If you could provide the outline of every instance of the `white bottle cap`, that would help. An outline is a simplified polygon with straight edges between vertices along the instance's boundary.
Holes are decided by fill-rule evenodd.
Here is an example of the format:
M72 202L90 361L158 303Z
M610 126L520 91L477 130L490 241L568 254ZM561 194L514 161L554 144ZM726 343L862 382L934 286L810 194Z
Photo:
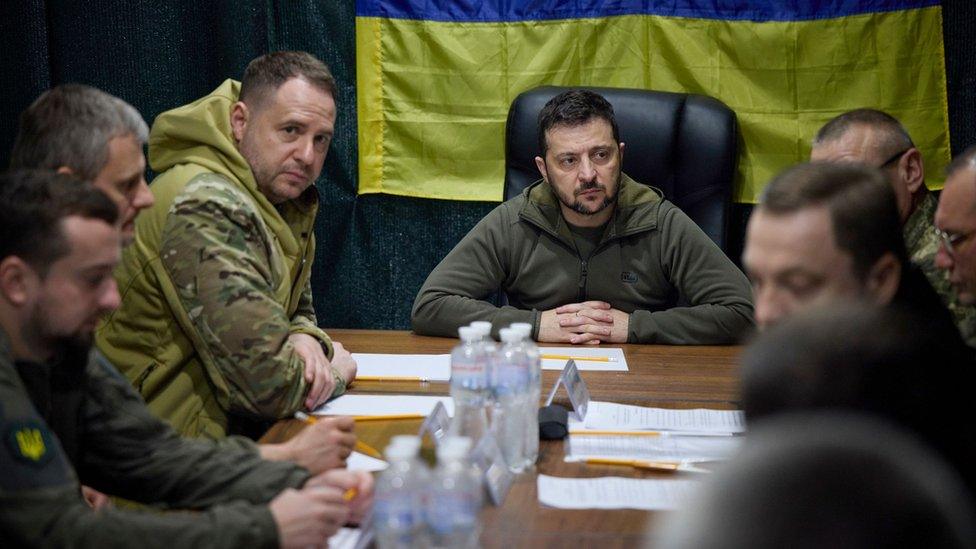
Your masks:
M491 333L492 323L487 321L473 321L469 326L473 328L483 337L487 337Z
M411 451L411 455L415 455L419 450L421 446L421 440L419 436L415 435L397 435L391 438L390 446L403 446Z
M512 343L517 342L522 340L522 334L518 331L511 328L504 328L499 331L499 334L502 342L507 343Z
M476 340L481 338L482 336L476 329L470 326L465 326L458 329L459 338L464 341L471 341Z
M448 436L441 441L436 450L436 454L439 461L444 460L460 459L465 457L468 453L471 447L471 441L470 437Z
M530 339L532 331L532 325L529 323L512 323L509 327L515 330L522 334L525 339Z
M384 453L387 460L391 461L408 459L414 457L418 452L408 444L400 443L396 443L396 441L392 441L385 449Z

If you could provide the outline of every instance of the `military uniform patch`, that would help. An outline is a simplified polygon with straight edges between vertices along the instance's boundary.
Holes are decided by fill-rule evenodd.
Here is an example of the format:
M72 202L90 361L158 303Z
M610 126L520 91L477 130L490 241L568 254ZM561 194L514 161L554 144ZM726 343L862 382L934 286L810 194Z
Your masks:
M4 438L9 452L14 457L21 461L41 467L56 453L51 434L47 427L37 422L22 422L8 425Z

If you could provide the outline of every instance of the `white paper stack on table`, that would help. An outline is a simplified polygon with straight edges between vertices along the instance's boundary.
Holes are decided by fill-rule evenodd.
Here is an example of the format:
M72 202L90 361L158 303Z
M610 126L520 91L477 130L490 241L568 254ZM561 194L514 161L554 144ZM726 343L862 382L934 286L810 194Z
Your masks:
M671 510L680 508L697 485L696 481L676 479L659 480L655 479L634 479L618 477L580 478L562 478L539 474L537 484L539 500L542 504L563 509L616 509Z
M357 378L365 381L386 380L450 381L450 354L405 354L351 353L357 364ZM542 370L562 370L569 358L574 358L580 371L629 371L622 348L542 347L539 352L543 355Z
M391 394L385 395L372 395L346 394L322 405L314 411L314 415L333 415L376 416L414 414L425 416L430 414L438 402L443 403L449 415L453 416L454 410L454 403L452 398L448 396L428 396Z
M369 379L377 378L395 380L406 378L416 378L420 381L448 381L450 377L450 354L389 354L367 353L352 353L352 357L357 361L357 377Z
M570 429L637 431L643 430L670 431L677 434L716 435L731 435L745 432L744 413L740 410L727 410L695 409L683 410L636 406L597 401L590 401L584 422L571 422Z
M575 360L577 367L580 371L629 371L625 356L621 348L600 347L589 348L578 346L574 347L540 347L539 350L542 357L542 370L563 370L569 358Z

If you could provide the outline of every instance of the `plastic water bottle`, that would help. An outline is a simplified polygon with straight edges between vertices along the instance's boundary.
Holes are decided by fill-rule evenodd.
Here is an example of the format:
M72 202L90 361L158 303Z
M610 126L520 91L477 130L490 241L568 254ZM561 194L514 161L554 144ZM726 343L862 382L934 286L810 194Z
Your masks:
M512 323L511 328L517 330L522 337L522 345L526 355L529 366L529 394L526 401L525 420L525 431L524 450L526 458L530 464L534 464L537 460L539 452L539 434L538 413L541 394L541 355L538 347L531 337L532 325L527 323Z
M493 384L494 400L492 416L492 426L496 439L510 470L516 473L522 472L529 464L525 449L525 417L526 403L529 396L530 368L520 333L510 328L505 328L499 331L503 343L495 358ZM532 423L538 423L536 418Z
M478 330L469 326L460 328L458 333L462 341L451 352L451 369L450 392L455 404L455 411L449 431L451 435L469 437L474 440L479 439L488 427L487 412L489 387L488 382L488 358Z
M477 469L473 467L468 458L472 440L466 437L454 437L448 436L443 439L437 449L437 466L434 472L428 504L427 518L432 546L440 548L465 548L478 547L479 525L479 513L482 503L482 485Z
M376 484L373 515L373 521L377 544L382 549L406 549L427 546L429 541L427 537L424 511L426 500L426 491L429 485L430 477L426 465L417 457L421 442L418 436L411 435L395 436L385 450L385 454L390 466L381 474Z
M486 393L486 408L488 411L488 424L490 425L492 420L490 415L492 410L493 394L490 387L493 376L493 370L495 361L495 357L498 349L494 341L491 336L492 323L485 321L475 321L470 324L481 336L481 342L486 358L486 377L489 387ZM473 444L477 444L477 439L473 439Z

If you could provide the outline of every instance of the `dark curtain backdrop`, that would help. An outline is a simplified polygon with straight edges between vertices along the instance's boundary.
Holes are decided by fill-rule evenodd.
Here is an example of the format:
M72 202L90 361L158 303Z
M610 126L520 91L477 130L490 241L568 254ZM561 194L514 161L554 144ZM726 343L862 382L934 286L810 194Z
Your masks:
M354 0L222 0L218 1L132 0L53 1L29 0L3 0L0 5L0 166L6 166L18 115L41 91L62 82L80 82L99 87L132 103L150 123L158 113L205 95L227 77L239 78L249 60L264 52L281 49L306 49L330 65L339 83L338 116L335 138L318 185L323 199L316 230L318 241L313 286L320 324L326 327L409 329L409 312L415 295L431 268L495 204L414 199L385 195L357 196L357 162ZM951 139L954 153L976 141L976 53L967 31L976 25L976 4L968 0L944 1L944 19ZM743 230L750 208L739 204L733 210L731 255L738 261Z

